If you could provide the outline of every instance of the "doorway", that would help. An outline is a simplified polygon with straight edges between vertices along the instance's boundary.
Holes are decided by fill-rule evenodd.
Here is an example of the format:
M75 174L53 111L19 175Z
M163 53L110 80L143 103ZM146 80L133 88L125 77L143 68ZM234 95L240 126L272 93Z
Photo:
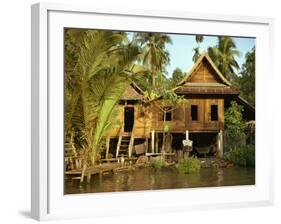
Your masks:
M134 124L134 107L125 107L124 110L124 132L132 132L132 131Z

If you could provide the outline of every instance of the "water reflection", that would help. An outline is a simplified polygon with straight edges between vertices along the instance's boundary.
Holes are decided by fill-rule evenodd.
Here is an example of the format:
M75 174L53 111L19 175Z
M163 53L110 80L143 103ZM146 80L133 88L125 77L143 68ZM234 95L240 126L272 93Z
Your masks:
M224 172L221 168L221 170L218 170L217 173L217 186L222 186L223 185L224 175L223 177L224 173Z
M99 175L92 177L90 184L84 183L80 184L78 180L65 180L65 194L83 193L104 192L136 191L141 190L173 189L178 188L203 187L220 186L247 185L251 185L255 184L255 168L233 167L232 168L220 169L202 168L199 174L179 174L175 169L166 169L159 171L154 171L150 169L140 169L133 172L114 174L107 174L101 177Z

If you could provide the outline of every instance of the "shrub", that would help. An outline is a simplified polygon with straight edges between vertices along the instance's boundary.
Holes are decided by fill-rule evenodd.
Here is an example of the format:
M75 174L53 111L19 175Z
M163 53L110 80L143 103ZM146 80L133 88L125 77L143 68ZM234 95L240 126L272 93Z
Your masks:
M161 159L156 158L150 163L150 167L154 168L158 170L164 167L165 165L164 161Z
M241 145L245 144L246 137L245 130L245 122L242 117L243 107L238 105L235 101L232 101L230 107L226 109L225 114L225 124L224 139L227 151L239 148Z
M200 160L195 156L194 156L184 159L180 160L178 164L177 168L180 173L199 173L201 166Z
M240 148L230 152L229 151L228 160L236 165L241 166L255 166L255 152L254 145L245 145Z

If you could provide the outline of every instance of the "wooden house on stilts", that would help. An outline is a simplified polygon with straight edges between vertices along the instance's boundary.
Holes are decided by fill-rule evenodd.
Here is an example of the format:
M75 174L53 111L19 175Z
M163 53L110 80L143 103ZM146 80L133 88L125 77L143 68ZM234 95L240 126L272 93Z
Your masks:
M239 91L231 86L231 84L218 69L206 53L201 56L194 65L192 69L174 89L175 93L187 99L188 104L176 108L166 114L166 123L170 126L169 133L171 137L171 151L175 152L182 149L182 140L189 139L193 141L193 152L196 153L203 149L208 149L208 153L222 158L223 152L224 112L233 100L244 107L243 117L247 120L255 120L255 109L239 96ZM130 158L140 154L157 155L161 153L161 147L163 143L163 112L153 104L147 103L143 92L136 84L132 83L121 97L118 106L119 111L117 119L118 123L107 133L105 158L108 158L110 153L116 158L123 156Z

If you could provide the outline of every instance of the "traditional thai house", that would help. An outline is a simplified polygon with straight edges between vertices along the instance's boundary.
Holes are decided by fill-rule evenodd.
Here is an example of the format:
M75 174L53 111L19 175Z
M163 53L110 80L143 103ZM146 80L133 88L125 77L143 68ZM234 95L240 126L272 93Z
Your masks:
M183 149L182 140L188 139L193 141L193 153L210 153L222 158L223 150L224 110L229 106L231 101L234 100L244 106L244 118L248 120L254 120L255 116L255 109L239 96L239 91L232 87L231 83L224 77L206 53L199 58L190 71L177 86L174 90L176 94L184 97L188 103L180 106L169 105L176 108L166 113L165 124L169 125L169 132L171 147L173 151ZM117 159L121 155L130 157L134 154L146 153L151 155L154 154L160 154L163 143L163 132L164 120L163 111L158 108L154 103L147 104L143 92L134 82L125 92L120 99L118 107L119 111L117 119L120 123L114 126L107 135L106 152L106 159L110 151ZM139 144L141 144L142 148L137 148Z
M117 108L118 112L118 116L116 118L117 124L112 127L107 134L106 141L106 153L105 157L108 158L108 154L110 153L117 158L122 155L132 157L133 146L148 140L150 134L152 118L150 110L150 106L146 104L143 91L133 82L126 90L120 99Z
M255 115L255 111L253 107L249 105L246 101L239 96L239 91L233 87L229 81L224 77L215 65L206 52L199 58L190 71L178 85L174 90L177 94L185 97L189 101L189 105L185 109L186 115L184 119L185 129L189 131L190 135L189 136L193 141L195 149L205 151L209 146L214 146L214 151L218 157L222 157L223 151L224 110L230 106L230 102L233 100L244 107L244 111L243 115L246 120L254 120Z

